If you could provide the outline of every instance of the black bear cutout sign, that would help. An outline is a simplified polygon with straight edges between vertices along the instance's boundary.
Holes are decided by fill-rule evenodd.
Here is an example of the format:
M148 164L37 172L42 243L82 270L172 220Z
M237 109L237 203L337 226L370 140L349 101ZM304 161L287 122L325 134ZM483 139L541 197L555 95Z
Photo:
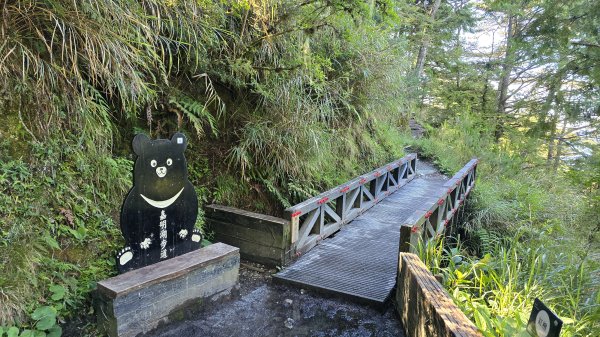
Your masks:
M126 242L126 247L117 253L116 261L120 273L145 266L186 253L199 248L202 238L201 232L194 228L198 211L198 202L195 190L187 176L187 167L184 153L187 143L186 137L181 133L175 133L170 140L166 139L151 140L144 134L137 134L133 141L133 149L137 157L135 161L133 173L133 186L123 203L120 219L121 230Z

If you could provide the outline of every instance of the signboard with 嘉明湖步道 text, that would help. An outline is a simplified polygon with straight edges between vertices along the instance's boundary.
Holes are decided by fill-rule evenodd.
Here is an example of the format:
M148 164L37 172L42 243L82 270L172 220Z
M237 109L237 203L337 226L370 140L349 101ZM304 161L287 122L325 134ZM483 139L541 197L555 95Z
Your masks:
M187 176L187 164L184 154L188 139L181 133L175 133L171 139L160 139L152 140L143 134L135 135L132 145L136 158L133 170L133 185L126 198L121 209L120 224L126 246L118 252L116 257L117 267L120 273L146 266L190 252L201 247L202 234L195 226L198 210L198 202L195 190Z

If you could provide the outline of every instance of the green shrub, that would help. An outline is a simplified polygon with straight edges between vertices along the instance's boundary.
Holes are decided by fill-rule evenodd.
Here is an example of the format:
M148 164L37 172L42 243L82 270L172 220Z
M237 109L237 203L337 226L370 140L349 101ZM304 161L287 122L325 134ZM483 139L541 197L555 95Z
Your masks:
M413 145L421 148L448 172L457 171L471 156L482 159L478 168L479 179L469 204L473 211L466 224L467 234L456 247L439 243L420 248L420 255L434 273L443 274L445 286L461 308L487 336L526 336L525 329L534 298L538 297L552 308L565 323L562 336L595 336L600 328L600 297L598 275L600 268L598 261L598 241L588 235L595 231L597 220L589 216L588 193L571 178L568 166L555 170L546 166L544 158L534 150L542 145L529 141L522 141L519 133L508 134L498 145L492 141L492 133L477 116L463 114L437 128L429 128L429 138L414 141Z

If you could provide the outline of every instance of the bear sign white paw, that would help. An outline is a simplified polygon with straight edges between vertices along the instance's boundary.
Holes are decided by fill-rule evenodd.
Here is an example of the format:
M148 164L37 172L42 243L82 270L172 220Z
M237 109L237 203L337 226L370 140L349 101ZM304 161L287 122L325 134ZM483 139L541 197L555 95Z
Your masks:
M127 247L120 252L119 261L120 265L124 265L128 263L133 257L133 253L131 251L129 247Z
M140 248L143 249L147 249L149 248L151 243L151 239L150 238L146 238L145 240L140 243Z
M185 229L181 229L183 230L180 230L178 234L181 239L185 239L187 237L188 233L189 232Z
M202 235L200 231L196 229L195 228L191 237L191 240L194 242L200 242L202 239Z

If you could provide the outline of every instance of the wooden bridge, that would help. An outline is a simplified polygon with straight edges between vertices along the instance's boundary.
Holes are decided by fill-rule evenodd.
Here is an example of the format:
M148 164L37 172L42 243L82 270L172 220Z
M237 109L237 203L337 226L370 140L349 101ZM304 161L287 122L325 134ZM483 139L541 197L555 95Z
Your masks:
M438 174L435 169L417 160L416 154L412 154L352 180L286 210L286 215L291 225L291 252L295 259L293 263L273 277L279 281L340 294L371 303L382 304L388 299L396 283L398 267L398 252L414 250L420 240L427 241L444 234L447 227L455 225L456 214L474 186L478 161L474 159L450 179Z

